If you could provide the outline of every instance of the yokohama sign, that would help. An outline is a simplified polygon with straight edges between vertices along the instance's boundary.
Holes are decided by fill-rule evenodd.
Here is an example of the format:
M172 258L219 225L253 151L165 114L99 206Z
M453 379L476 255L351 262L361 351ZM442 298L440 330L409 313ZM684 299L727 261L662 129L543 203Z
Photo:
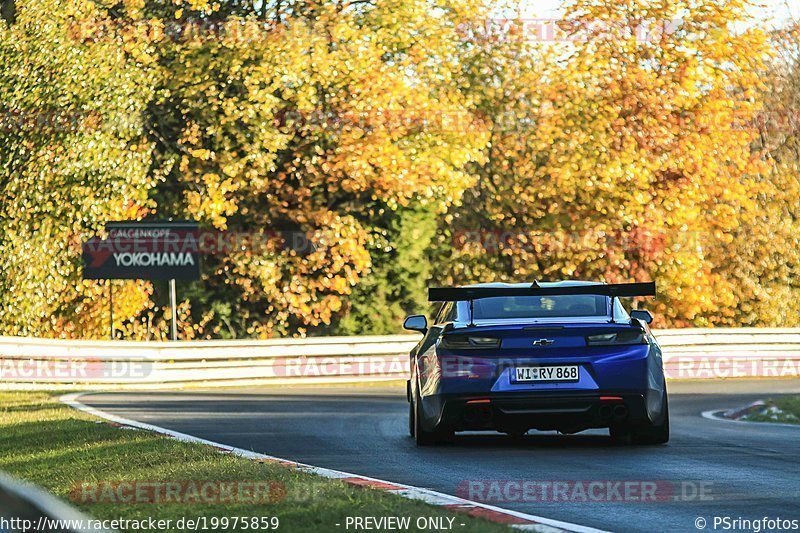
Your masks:
M85 279L148 279L159 280L174 279L189 280L198 279L200 275L200 252L198 243L199 235L198 224L191 222L115 222L105 225L109 236L105 239L91 239L82 245L84 265L83 274Z

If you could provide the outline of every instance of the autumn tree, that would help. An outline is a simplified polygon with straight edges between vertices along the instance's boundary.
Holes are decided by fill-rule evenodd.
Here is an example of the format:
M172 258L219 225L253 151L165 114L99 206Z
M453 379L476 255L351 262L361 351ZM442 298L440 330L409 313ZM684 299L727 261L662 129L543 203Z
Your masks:
M428 15L437 6L422 0L398 0L386 2L283 2L270 11L239 15L223 14L198 2L175 6L174 17L197 31L163 44L160 64L167 73L151 107L157 153L154 173L164 177L151 193L159 215L175 215L200 220L210 229L241 233L303 235L309 244L300 251L276 239L260 239L262 246L231 250L206 257L203 289L193 289L192 308L204 316L213 315L209 327L216 333L228 335L286 335L325 327L360 297L352 291L378 282L399 244L409 239L406 212L442 212L472 181L464 166L481 158L485 140L480 131L465 132L440 127L441 116L470 113L470 102L451 81L458 68L452 61L458 23L471 12L469 2L453 2L436 21ZM402 258L391 268L401 278L407 274L396 271L405 263L415 272L414 263ZM388 309L398 302L395 290L379 305ZM207 19L222 21L209 36ZM415 285L424 286L424 271L415 275ZM399 321L402 305L390 315Z
M106 220L192 218L221 237L205 251L203 280L181 286L180 323L183 338L396 332L403 314L424 308L427 283L577 278L617 281L655 279L662 295L654 305L661 325L794 325L798 319L797 129L782 127L797 102L796 30L779 35L784 57L772 58L765 33L748 21L748 0L570 0L558 42L537 43L527 22L505 19L514 6L468 0L213 2L206 0L125 0L121 2L3 0L0 4L0 253L0 333L86 338L106 335L105 284L80 280L80 238L99 235ZM139 338L165 330L164 290L148 282L117 282L117 316L126 337Z
M4 334L73 337L94 337L108 334L107 289L102 283L81 281L81 238L101 231L105 221L138 218L149 212L148 190L154 183L148 172L152 147L143 134L143 112L152 95L151 65L153 50L145 41L134 46L123 40L82 40L76 30L81 23L108 20L106 12L92 1L19 0L4 3L0 23L0 242L0 331ZM117 282L117 305L120 316L135 316L148 306L148 286L134 282Z
M800 167L800 116L797 111L800 107L800 32L794 24L771 33L771 43L775 52L763 76L766 81L759 96L764 106L754 119L740 125L758 134L753 145L754 154L763 157L766 169L757 178L757 210L752 216L742 220L738 228L730 232L730 243L718 243L715 260L735 284L738 302L732 313L726 313L720 324L734 326L792 327L800 324Z
M604 279L609 282L656 279L661 295L655 305L660 325L708 325L725 320L739 306L737 281L718 249L734 250L733 232L758 212L759 178L766 165L750 150L756 133L742 126L759 113L759 94L767 51L764 33L757 27L740 28L748 16L749 2L659 0L647 1L576 0L568 3L563 30L568 42L547 46L549 67L517 97L532 109L517 138L495 136L502 148L482 171L490 188L472 194L474 207L454 211L459 226L469 229L481 227L509 232L514 237L489 252L472 238L458 256L465 265L453 273L453 280L482 279ZM502 92L489 104L501 109L509 96Z

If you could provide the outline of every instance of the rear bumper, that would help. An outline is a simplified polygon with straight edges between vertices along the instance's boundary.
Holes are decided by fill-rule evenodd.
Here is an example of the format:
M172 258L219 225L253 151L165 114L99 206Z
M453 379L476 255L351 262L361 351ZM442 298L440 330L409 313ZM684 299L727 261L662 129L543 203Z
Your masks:
M512 432L525 431L531 429L575 432L591 428L604 428L616 425L636 425L649 423L644 394L612 391L570 392L560 391L556 393L521 393L484 396L466 395L432 395L423 398L426 413L434 414L431 421L434 425L458 431L467 430L492 430Z

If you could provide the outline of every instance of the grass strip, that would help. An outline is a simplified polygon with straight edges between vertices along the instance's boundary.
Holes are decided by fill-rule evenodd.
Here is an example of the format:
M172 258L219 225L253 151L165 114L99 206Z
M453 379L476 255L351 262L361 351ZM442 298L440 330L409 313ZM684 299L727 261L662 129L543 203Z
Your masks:
M794 395L788 395L786 396L780 396L766 400L764 405L752 410L741 418L746 421L800 424L800 396Z
M205 517L209 531L264 531L263 522L256 529L238 519L234 527L233 517L279 517L279 531L346 531L347 517L409 517L412 531L419 517L454 519L452 531L475 532L510 531L509 527L373 489L353 486L340 481L327 479L273 463L262 463L222 453L210 446L182 442L148 432L116 427L61 404L56 394L43 392L1 392L0 397L0 469L18 478L30 481L68 501L94 518L140 520L155 519L172 520L172 526L158 531L186 531L178 525L179 519ZM233 492L219 493L226 488L237 487ZM207 490L204 496L193 489ZM169 487L178 491L167 494Z

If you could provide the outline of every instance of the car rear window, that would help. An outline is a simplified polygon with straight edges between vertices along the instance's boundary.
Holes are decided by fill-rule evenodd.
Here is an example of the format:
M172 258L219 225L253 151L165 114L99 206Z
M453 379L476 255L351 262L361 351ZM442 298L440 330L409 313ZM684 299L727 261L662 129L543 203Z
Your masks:
M571 295L567 296L529 296L485 298L474 301L474 319L539 318L602 316L608 316L607 297L595 295Z

